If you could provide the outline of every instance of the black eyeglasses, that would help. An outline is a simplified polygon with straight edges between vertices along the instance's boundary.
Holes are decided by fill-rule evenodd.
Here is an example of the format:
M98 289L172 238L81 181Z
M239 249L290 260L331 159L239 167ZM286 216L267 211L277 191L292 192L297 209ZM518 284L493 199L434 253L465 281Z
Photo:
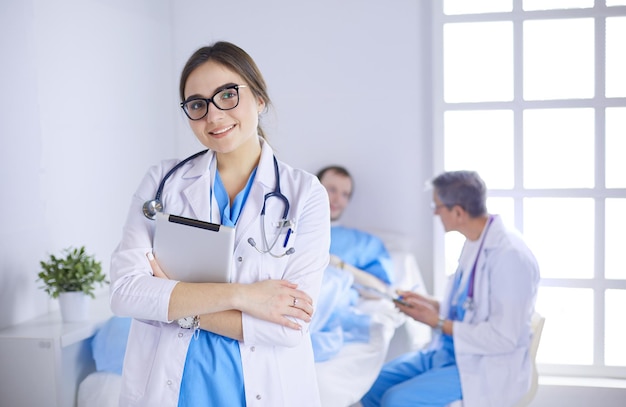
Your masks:
M180 104L185 113L190 120L199 120L204 118L208 113L209 107L209 103L213 103L215 107L221 110L231 110L238 106L239 100L239 88L243 88L248 87L245 85L231 85L218 91L210 98L192 98L185 101Z

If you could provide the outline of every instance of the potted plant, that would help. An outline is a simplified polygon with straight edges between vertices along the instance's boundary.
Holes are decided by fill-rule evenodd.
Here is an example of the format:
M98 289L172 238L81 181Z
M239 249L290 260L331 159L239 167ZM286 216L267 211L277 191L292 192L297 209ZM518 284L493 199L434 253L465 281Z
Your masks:
M86 253L84 246L77 248L69 247L62 251L62 256L49 255L48 261L40 261L41 269L37 278L44 283L43 289L53 298L59 298L62 317L65 322L85 321L88 317L89 298L95 298L94 291L96 285L108 284L106 277L102 272L101 263L95 260L94 256Z

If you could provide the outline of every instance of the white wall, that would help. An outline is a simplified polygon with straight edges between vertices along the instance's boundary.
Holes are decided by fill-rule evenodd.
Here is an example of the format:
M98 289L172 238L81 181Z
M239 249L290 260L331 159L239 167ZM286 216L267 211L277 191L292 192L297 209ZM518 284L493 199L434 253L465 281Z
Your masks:
M254 57L267 79L276 110L267 121L271 141L282 160L314 172L325 164L338 163L349 167L356 180L356 194L343 222L371 230L407 234L408 248L414 251L423 270L429 272L432 263L431 216L423 186L432 166L430 143L428 66L429 22L428 2L371 0L321 1L297 4L287 0L220 2L215 1L119 0L3 0L0 5L0 50L3 61L0 100L2 206L5 222L0 232L0 327L20 322L54 308L36 282L39 260L70 245L84 245L108 267L109 257L118 240L131 195L147 167L161 158L186 155L201 148L189 130L177 103L178 76L184 62L196 48L222 38L239 44Z
M427 62L419 58L428 42L428 14L422 10L426 2L405 1L320 1L296 6L288 0L223 2L147 0L128 2L120 0L3 0L0 4L0 50L3 61L0 100L0 176L3 192L0 207L5 219L0 234L0 328L32 318L56 307L56 302L48 300L36 281L39 260L70 245L85 245L108 269L109 257L118 240L130 197L146 168L163 157L183 156L200 148L177 107L178 72L191 52L200 46L222 38L237 43L255 58L265 75L276 110L266 119L271 141L282 159L313 172L329 163L345 164L354 174L358 190L343 222L365 228L406 234L423 268L429 271L431 252L428 198L420 191L431 167L429 142Z
M0 53L2 62L0 81L0 180L2 189L0 203L3 223L0 229L0 327L8 326L47 312L56 302L50 302L36 281L40 260L49 253L55 253L66 247L83 245L101 261L107 271L110 255L118 241L130 198L148 165L162 157L175 154L174 125L176 105L170 84L173 73L169 2L165 0L53 0L1 0L0 5Z
M173 9L173 30L176 64L179 70L192 52L200 46L219 40L233 41L249 52L256 61L265 76L276 113L269 116L269 139L281 158L293 165L314 172L329 164L343 164L352 172L356 183L355 195L342 221L346 224L374 231L394 232L408 236L408 248L415 253L422 269L430 273L432 262L432 214L429 208L430 195L423 191L425 181L432 176L430 129L430 58L430 17L429 2L410 0L320 0L313 2L297 2L281 0L219 2L215 1L189 0L176 3ZM180 142L187 154L200 149L182 119L179 128ZM429 287L432 280L428 273L425 279Z
M268 82L276 111L266 118L270 139L282 160L314 172L327 163L344 164L353 172L357 187L353 204L345 215L344 223L371 230L396 232L409 236L407 247L415 252L424 270L431 270L431 224L427 198L421 189L431 167L427 114L429 95L424 56L428 42L428 13L422 10L428 2L370 0L322 1L306 4L284 0L221 2L214 1L120 0L3 0L0 4L0 50L3 62L0 99L0 175L2 182L1 212L5 221L0 231L0 328L27 320L57 306L38 287L39 260L68 246L85 245L108 269L109 257L118 240L130 197L147 167L161 158L186 155L201 148L189 130L177 103L178 76L183 63L195 48L222 39L238 43L256 59Z
M147 167L163 157L184 156L200 148L177 107L178 72L191 52L200 46L222 38L239 44L255 58L268 82L277 112L269 118L270 139L282 159L312 172L329 163L345 164L356 176L356 194L343 222L372 230L406 234L420 264L428 287L432 288L432 218L428 206L430 198L422 189L432 170L430 131L430 2L411 0L321 0L306 3L287 0L243 0L228 2L189 0L0 0L0 176L2 225L0 229L0 328L27 320L55 307L35 282L41 258L70 245L84 245L108 267L109 257L120 236L130 197ZM590 400L597 387L540 387L535 406L566 404L579 400ZM614 390L602 401L607 405L620 405L624 390Z

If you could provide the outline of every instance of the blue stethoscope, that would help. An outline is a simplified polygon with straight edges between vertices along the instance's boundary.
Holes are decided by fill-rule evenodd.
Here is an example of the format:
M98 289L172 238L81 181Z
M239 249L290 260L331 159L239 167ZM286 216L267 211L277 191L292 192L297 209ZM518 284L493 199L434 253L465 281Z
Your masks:
M279 254L271 253L278 242L280 236L284 228L288 228L283 244L283 248L287 247L288 242L293 230L293 222L288 219L288 215L290 206L288 199L281 191L280 186L280 179L277 160L275 156L273 158L276 182L274 191L265 194L263 204L260 215L261 217L261 225L265 249L259 249L256 244L255 240L251 237L246 241L256 250L262 254L269 254L274 257L278 258L295 253L295 249L291 247ZM161 181L159 185L154 199L147 201L143 204L143 214L149 219L154 220L157 213L163 212L164 207L161 198L166 181L180 168L188 162L208 152L208 149L194 154L184 159L167 172ZM279 230L271 244L268 241L265 226L265 214L267 202L269 198L275 198L279 199L284 207L282 217L279 221L277 227Z

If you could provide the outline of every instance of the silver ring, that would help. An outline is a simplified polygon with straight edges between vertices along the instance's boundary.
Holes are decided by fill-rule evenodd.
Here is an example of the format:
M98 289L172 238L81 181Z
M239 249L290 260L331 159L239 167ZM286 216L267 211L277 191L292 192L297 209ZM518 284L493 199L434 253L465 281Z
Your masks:
M293 297L293 305L291 306L295 307L297 305L298 301L299 300L295 297Z

